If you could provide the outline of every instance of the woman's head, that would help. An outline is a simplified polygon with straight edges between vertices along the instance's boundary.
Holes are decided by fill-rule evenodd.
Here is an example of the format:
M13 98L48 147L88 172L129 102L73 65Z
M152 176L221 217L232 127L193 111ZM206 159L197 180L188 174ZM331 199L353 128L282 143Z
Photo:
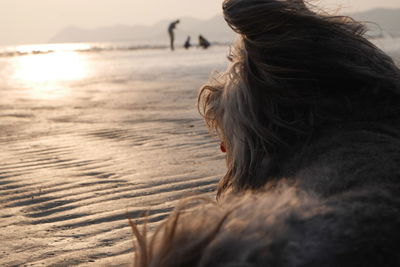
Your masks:
M321 129L340 123L389 119L399 116L400 72L390 58L366 39L364 26L348 17L315 13L306 2L299 0L225 0L223 4L224 16L230 27L239 34L238 39L233 46L229 57L231 64L225 72L212 80L201 89L199 97L199 109L204 116L207 124L224 142L227 152L227 163L228 171L220 185L220 192L230 187L235 190L259 187L278 172L283 155L311 141Z

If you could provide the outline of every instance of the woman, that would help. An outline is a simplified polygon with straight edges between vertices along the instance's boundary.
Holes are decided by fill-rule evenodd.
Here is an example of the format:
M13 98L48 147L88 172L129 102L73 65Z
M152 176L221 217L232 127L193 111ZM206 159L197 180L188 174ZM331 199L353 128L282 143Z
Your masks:
M202 88L199 97L199 106L208 126L217 133L222 142L221 149L226 152L227 172L219 186L219 194L222 198L218 206L205 205L187 214L178 208L155 233L150 246L142 245L142 252L137 258L137 266L372 266L400 266L400 257L397 247L400 240L400 71L391 58L366 40L364 26L347 17L315 13L303 0L225 0L223 6L226 21L240 36L230 55L231 64L227 71Z

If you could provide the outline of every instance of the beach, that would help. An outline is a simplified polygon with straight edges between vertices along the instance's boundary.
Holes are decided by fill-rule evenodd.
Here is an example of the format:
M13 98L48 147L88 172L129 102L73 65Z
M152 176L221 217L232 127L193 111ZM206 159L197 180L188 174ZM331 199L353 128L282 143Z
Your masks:
M143 215L149 210L149 225L151 230L184 196L203 195L215 199L216 182L224 175L224 158L217 139L209 134L196 107L197 90L208 78L213 71L225 68L227 47L215 47L208 50L194 49L189 51L177 50L174 54L167 50L118 51L91 52L58 51L0 58L1 81L0 120L0 163L0 266L123 266L129 263L133 256L132 234L126 214L140 225L143 221Z
M225 174L225 162L217 138L208 132L196 106L198 90L214 71L226 69L228 46L217 46L204 50L195 48L188 51L179 49L172 53L166 49L131 50L127 49L94 49L62 48L33 47L26 53L4 52L0 59L0 145L0 266L129 266L133 256L133 239L127 216L141 226L147 211L149 228L153 230L183 197L197 195L214 199L217 182ZM400 58L399 40L375 41L399 62Z

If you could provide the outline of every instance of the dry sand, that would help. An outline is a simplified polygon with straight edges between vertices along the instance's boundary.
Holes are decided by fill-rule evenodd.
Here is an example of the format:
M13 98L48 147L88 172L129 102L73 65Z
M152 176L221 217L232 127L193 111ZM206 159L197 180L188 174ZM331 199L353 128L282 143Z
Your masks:
M79 85L79 90L66 97L50 100L29 98L19 90L1 90L0 95L0 211L0 266L125 266L131 261L133 248L131 231L126 216L126 212L140 224L142 220L138 219L144 211L150 210L150 222L153 227L172 209L178 200L187 195L206 195L214 199L217 180L223 175L225 169L223 156L220 152L218 144L208 133L195 107L197 90L211 70L206 69L184 77L175 76L145 81L115 81L111 83Z

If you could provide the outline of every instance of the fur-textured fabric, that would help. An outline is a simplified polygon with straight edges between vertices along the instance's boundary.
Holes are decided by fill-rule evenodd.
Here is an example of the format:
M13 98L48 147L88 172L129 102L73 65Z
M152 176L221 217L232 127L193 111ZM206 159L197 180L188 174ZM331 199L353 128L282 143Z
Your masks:
M400 255L397 250L400 239L400 199L394 191L372 186L366 186L362 189L348 192L322 199L317 196L286 185L277 185L274 190L261 191L226 197L217 205L207 204L185 213L182 209L176 210L160 227L150 241L141 243L147 248L136 255L136 267L267 267L271 266L284 267L377 267L391 267L400 265Z
M389 57L364 38L364 26L350 18L317 13L301 0L225 0L223 6L225 17L228 23L240 36L231 53L231 64L227 71L202 88L199 97L199 106L207 124L225 144L228 171L219 186L220 200L217 204L203 204L190 212L178 207L149 240L132 225L139 242L139 251L135 267L321 267L387 267L400 266L400 129L400 71Z

